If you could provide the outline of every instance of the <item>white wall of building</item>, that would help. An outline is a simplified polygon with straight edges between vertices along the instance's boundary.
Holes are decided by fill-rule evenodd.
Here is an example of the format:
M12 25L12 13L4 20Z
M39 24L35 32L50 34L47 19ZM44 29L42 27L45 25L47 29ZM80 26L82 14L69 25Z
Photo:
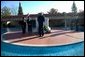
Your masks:
M37 18L33 18L35 21L36 19L36 26L37 27L33 28L32 29L33 32L37 32L38 30L38 23ZM49 18L46 17L44 23L43 24L47 26L49 26ZM30 20L31 20L31 19L30 18Z

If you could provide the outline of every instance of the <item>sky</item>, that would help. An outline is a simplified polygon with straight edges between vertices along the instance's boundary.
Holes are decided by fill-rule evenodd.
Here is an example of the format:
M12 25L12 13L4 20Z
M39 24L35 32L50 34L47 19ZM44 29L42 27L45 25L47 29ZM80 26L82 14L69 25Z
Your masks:
M72 8L71 10L73 2L74 1L1 1L1 8L5 6L9 7L10 8L14 8L18 11L19 2L21 2L21 4L23 11L24 14L29 14L27 13L32 14L36 14L40 12L47 13L49 10L50 12L51 7L52 8L58 9L58 12L62 13L63 12L67 12L65 13L71 12ZM84 1L75 1L75 2L77 9L78 13L80 10L84 10Z

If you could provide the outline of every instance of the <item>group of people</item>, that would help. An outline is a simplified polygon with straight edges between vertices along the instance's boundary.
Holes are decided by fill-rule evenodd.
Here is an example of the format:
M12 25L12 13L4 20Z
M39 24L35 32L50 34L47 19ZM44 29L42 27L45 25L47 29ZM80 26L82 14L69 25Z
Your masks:
M39 37L40 37L44 36L44 32L43 23L45 20L45 16L44 18L43 13L39 13L38 18L37 16L38 26L38 33ZM28 33L32 33L32 22L33 21L29 20L29 15L27 21L24 20L24 17L23 18L22 22L21 20L20 23L22 29L22 33L25 34L26 32L26 22L28 26Z

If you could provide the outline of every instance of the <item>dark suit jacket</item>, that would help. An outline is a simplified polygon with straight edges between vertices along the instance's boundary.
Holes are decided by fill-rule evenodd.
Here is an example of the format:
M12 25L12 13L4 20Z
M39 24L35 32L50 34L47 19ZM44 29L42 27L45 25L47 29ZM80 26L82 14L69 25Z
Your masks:
M38 21L39 25L43 25L43 23L45 20L44 16L38 16Z

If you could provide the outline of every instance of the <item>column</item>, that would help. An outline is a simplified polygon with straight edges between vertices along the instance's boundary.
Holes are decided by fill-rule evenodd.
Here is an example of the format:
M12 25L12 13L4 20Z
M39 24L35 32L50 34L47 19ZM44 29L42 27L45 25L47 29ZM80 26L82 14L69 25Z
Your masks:
M10 21L7 21L7 32L10 32L10 28L9 27Z
M52 31L51 30L51 28L49 26L49 18L46 17L45 20L44 25L48 26L47 27L48 32Z
M46 17L44 22L44 26L45 25L49 27L49 18Z
M24 20L26 23L26 31L28 34L28 29L27 18L24 19Z
M64 19L65 23L65 30L67 30L67 26L66 19L66 13L63 14L65 14L64 18L65 17Z
M36 17L36 32L38 32L38 22Z

